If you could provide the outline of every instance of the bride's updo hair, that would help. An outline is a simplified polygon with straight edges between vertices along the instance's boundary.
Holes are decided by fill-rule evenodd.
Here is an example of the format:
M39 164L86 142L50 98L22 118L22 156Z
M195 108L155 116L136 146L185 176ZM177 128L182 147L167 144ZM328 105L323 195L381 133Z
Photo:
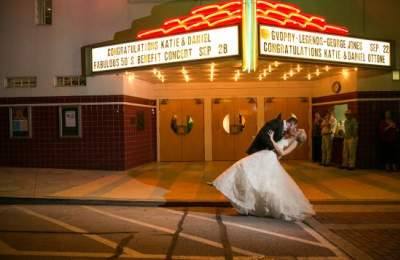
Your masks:
M307 135L305 130L303 129L298 129L296 137L296 141L300 144L301 144L305 143L307 139Z

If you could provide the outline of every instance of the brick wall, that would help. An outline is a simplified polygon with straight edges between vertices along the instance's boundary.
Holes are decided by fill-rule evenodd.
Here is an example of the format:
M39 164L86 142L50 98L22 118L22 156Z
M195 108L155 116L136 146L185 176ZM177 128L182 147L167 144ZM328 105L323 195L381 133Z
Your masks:
M72 102L82 102L82 138L63 138L59 136L58 106L32 106L32 138L26 139L9 138L9 112L8 107L0 107L0 166L26 167L67 168L117 170L123 170L144 163L154 161L156 152L154 143L156 139L154 127L156 120L151 108L124 104L93 104L85 105L85 103L110 102L132 102L148 105L154 105L155 101L121 96L100 96L96 97L70 97L26 98L6 98L0 99L0 104L28 104L61 103L66 105ZM145 115L145 129L139 133L132 129L128 121L132 111L143 111Z
M151 161L156 161L157 150L156 141L157 143L156 120L156 112L155 108L148 108L128 106L124 106L124 126L125 164L125 168L130 168ZM144 129L138 128L139 121L138 123L139 117L138 113L143 113L144 119Z

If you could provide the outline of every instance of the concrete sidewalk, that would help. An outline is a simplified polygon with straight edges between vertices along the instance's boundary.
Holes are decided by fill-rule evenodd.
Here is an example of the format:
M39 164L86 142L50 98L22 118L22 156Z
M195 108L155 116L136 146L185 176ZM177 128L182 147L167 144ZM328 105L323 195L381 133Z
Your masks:
M198 162L193 163L151 163L126 171L101 171L79 170L43 169L21 168L0 168L0 203L12 198L17 199L68 200L80 202L100 202L153 203L160 205L169 203L194 204L198 203L215 204L228 204L225 198L211 186L207 185L206 181L211 181L233 163L231 162ZM375 170L364 170L348 171L331 167L327 168L305 161L287 161L282 163L288 173L293 177L308 198L313 203L346 202L400 202L400 172L395 173Z

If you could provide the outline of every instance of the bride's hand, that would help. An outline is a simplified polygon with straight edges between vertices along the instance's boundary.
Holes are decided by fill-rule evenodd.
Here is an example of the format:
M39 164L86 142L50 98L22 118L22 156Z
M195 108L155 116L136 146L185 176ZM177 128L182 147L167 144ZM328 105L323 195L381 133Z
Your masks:
M270 130L269 129L268 134L271 140L273 140L274 132L275 131Z

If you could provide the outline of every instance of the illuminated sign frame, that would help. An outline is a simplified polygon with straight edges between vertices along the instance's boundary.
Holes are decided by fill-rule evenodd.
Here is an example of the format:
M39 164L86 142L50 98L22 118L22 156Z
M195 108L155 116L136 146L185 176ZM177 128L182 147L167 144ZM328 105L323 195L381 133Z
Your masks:
M394 67L395 61L395 46L394 41L390 40L379 40L361 37L345 36L320 33L309 31L304 31L273 26L259 24L258 29L258 39L259 49L258 54L260 59L269 59L271 58L284 61L297 61L309 63L321 63L334 65L338 65L350 67L354 67L355 66L360 67L371 68L390 69ZM262 54L262 47L261 31L261 27L266 27L273 28L279 30L290 31L294 31L300 34L322 35L328 37L332 37L352 39L366 41L370 41L377 42L386 43L390 45L389 55L389 59L390 65L383 65L371 64L356 62L349 62L342 60L333 60L313 58L305 58L293 56L289 56L268 54Z
M237 25L230 25L232 26L217 27L217 28L201 30L193 32L188 33L184 33L156 38L136 41L112 41L96 44L86 46L82 47L82 63L83 73L88 76L92 75L96 75L113 73L117 73L128 70L132 71L139 70L147 68L158 68L174 66L178 64L190 64L201 63L206 62L211 60L228 59L232 58L237 59L242 59L242 37L241 26ZM104 47L110 47L116 45L141 42L144 41L154 41L161 40L165 38L182 37L187 35L200 34L205 32L225 29L228 28L235 28L237 31L237 53L230 55L223 56L217 57L210 57L199 59L189 60L175 61L167 63L152 64L142 65L144 66L127 67L97 71L93 71L92 67L93 61L92 53L94 49Z
M82 74L87 76L101 74L112 73L116 74L122 71L132 71L153 68L160 68L182 64L194 64L205 63L211 60L228 59L242 60L242 69L248 72L255 71L259 59L273 59L291 62L320 63L351 67L355 66L371 68L390 69L396 65L396 51L394 41L388 40L371 39L360 37L348 36L348 29L344 27L328 24L323 17L303 13L301 9L295 5L272 1L258 0L254 3L249 0L240 0L242 7L238 9L239 0L233 0L226 2L196 7L192 9L189 15L165 20L161 27L139 32L137 37L142 35L142 39L118 41L114 40L82 47ZM223 55L217 53L213 56L202 58L200 54L200 50L196 50L190 59L175 60L171 62L165 62L165 58L159 60L163 63L154 64L154 63L139 65L134 62L131 66L119 65L115 68L93 71L92 66L93 60L92 53L94 49L102 47L110 47L114 45L133 44L144 41L152 41L160 43L164 38L177 37L232 27L237 28L238 37L237 50L234 55ZM359 60L361 62L325 57L313 57L299 54L287 55L262 54L261 37L260 29L262 26L296 32L296 35L307 34L318 34L321 38L336 37L365 41L387 42L390 46L390 53L382 53L386 58L388 54L389 65L381 64L373 64ZM102 54L103 60L99 59L99 61L109 62L114 54ZM153 52L161 56L165 54L168 50L159 48ZM164 36L154 37L149 36L154 32L163 32ZM221 40L218 36L216 41L209 45L217 47ZM363 48L364 55L373 54L371 49L367 51ZM319 50L323 51L329 47L320 45ZM154 55L143 50L142 55ZM135 51L131 51L129 58L135 55ZM301 42L292 43L301 47ZM124 55L117 54L115 60ZM280 41L288 46L290 42ZM323 29L327 33L318 31ZM238 17L242 19L240 24ZM247 9L242 5L246 4Z

